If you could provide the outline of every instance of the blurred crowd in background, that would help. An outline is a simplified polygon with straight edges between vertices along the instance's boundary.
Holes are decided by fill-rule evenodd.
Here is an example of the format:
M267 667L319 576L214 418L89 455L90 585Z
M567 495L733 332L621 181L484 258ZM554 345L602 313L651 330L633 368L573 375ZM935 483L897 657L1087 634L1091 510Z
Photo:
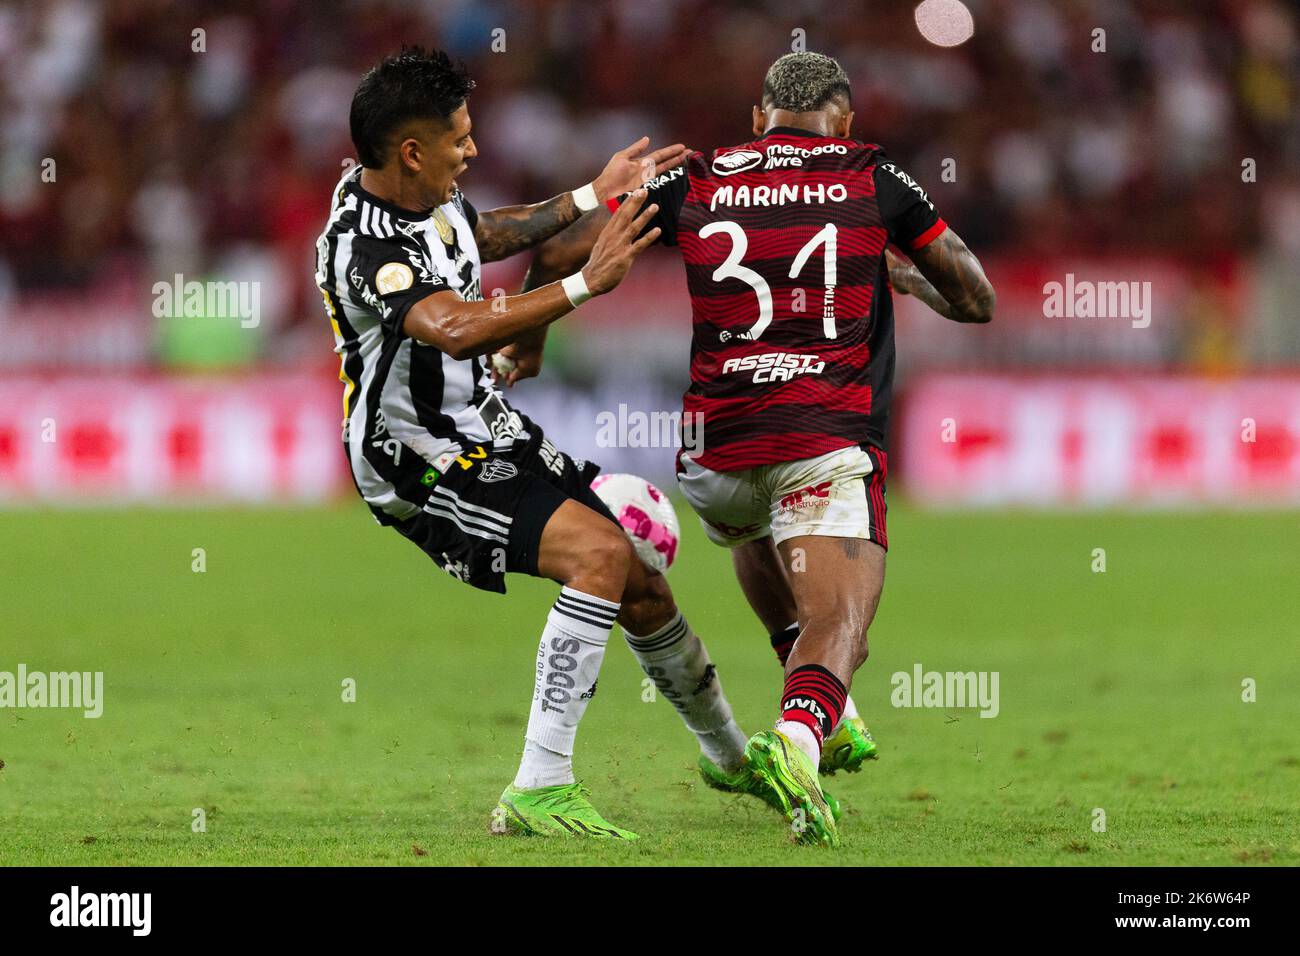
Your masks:
M899 406L921 449L933 426L906 411L951 405L983 423L911 459L941 468L935 484L982 502L1021 486L1028 501L1074 494L1044 475L1109 474L1113 501L1142 486L1158 497L1177 485L1193 498L1215 498L1258 481L1300 497L1300 388L1256 386L1261 375L1300 368L1300 14L1294 0L967 0L975 35L957 47L939 47L920 33L916 0L7 0L0 8L0 338L0 494L82 497L88 489L152 500L160 487L219 487L238 497L306 488L336 465L337 361L312 271L333 185L353 160L347 112L363 71L404 43L440 47L466 62L479 84L470 102L479 154L460 184L478 208L543 199L591 180L612 152L645 135L707 151L747 140L766 67L793 47L834 54L851 75L858 138L883 144L981 257L1000 295L991 327L953 327L909 299L899 299ZM615 295L595 300L552 328L543 377L516 390L515 401L558 432L571 451L650 476L671 476L671 450L597 448L598 416L675 409L686 377L689 312L680 263L671 251L651 250ZM1075 276L1093 282L1148 284L1146 320L1049 316L1045 289ZM260 314L250 324L228 314L181 317L158 309L157 287L177 278L257 288ZM526 256L485 269L483 290L517 290ZM31 423L81 417L74 441L45 445ZM175 372L234 370L259 376L251 392ZM1153 372L1179 380L1162 396L1108 383ZM1248 439L1231 437L1266 411L1278 419ZM1017 383L1026 371L1054 381L1052 395ZM1071 389L1083 372L1096 389L1085 402ZM968 371L986 376L952 386L935 377ZM1218 413L1201 407L1220 382Z
M441 46L466 62L480 83L471 102L480 156L461 184L479 207L543 198L588 180L611 151L644 134L706 150L745 139L765 68L796 40L839 57L853 79L857 135L881 143L932 192L946 216L983 255L1090 254L1153 249L1205 267L1246 252L1300 257L1300 22L1294 5L1276 0L971 0L977 32L958 49L940 49L921 38L904 0L655 0L515 0L318 0L10 0L0 12L0 300L11 304L35 293L96 289L111 303L142 276L238 272L265 279L264 303L278 335L320 318L309 263L332 186L352 152L346 123L351 92L366 66L405 41ZM941 182L944 159L954 159L955 182ZM1246 159L1254 160L1255 183L1242 183ZM41 178L45 159L54 159L53 183Z

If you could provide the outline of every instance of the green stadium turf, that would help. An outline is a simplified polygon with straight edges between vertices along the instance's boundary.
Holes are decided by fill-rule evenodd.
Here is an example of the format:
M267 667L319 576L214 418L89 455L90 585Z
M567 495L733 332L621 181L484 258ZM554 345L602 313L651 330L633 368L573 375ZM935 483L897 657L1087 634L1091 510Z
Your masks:
M692 772L696 749L666 701L642 702L641 674L616 635L578 742L577 770L608 818L643 835L635 846L503 837L488 832L489 812L514 771L528 707L538 632L556 587L518 577L508 598L476 592L449 579L409 544L352 505L315 510L17 512L0 515L0 669L104 671L106 704L99 720L57 709L0 709L0 864L77 865L170 864L600 864L1054 864L1294 865L1300 861L1300 677L1296 514L932 514L896 505L890 510L891 552L885 596L853 694L881 744L881 760L830 784L846 806L839 852L792 846L782 820L762 805L706 789ZM688 616L708 643L743 727L753 733L774 718L780 670L733 582L725 553L708 545L691 518L671 581ZM921 663L926 670L999 672L1000 714L985 720L975 710L892 708L890 675ZM207 832L192 832L193 809L206 811ZM1242 702L1243 679L1256 681L1257 701ZM206 550L206 572L192 572L194 548ZM341 700L344 678L356 680L356 702ZM1106 573L1092 571L1095 548L1106 549ZM1094 831L1095 807L1105 812L1106 831Z

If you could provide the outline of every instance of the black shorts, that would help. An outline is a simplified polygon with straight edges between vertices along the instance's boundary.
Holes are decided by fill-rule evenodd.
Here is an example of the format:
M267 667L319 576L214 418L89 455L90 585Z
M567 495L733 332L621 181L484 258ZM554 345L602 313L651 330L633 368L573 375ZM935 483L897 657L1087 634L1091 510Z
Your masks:
M484 590L505 593L504 574L512 571L537 576L540 540L547 521L566 500L573 499L618 523L590 486L600 467L561 452L532 424L531 439L502 454L478 446L466 450L431 487L429 498L420 514L395 526L453 577Z

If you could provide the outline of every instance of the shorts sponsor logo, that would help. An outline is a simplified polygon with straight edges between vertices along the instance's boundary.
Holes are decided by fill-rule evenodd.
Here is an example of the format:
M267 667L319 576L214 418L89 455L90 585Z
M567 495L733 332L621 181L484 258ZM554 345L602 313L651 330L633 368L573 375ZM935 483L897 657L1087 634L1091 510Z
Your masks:
M491 483L511 479L518 475L518 468L512 463L500 458L493 458L482 468L478 475L479 480L487 483Z
M736 526L728 524L724 522L705 519L708 524L720 533L729 538L736 538L755 533L759 531L759 525L755 524L744 526Z
M750 149L738 149L717 155L713 160L712 167L714 173L720 176L728 176L754 168L763 161L763 156L760 152Z
M441 556L441 566L449 575L464 583L468 583L471 578L471 570L469 564L463 561L451 558L445 551Z
M652 191L660 188L686 174L687 167L683 165L675 168L657 177L646 182L642 188Z
M565 469L564 455L548 439L543 438L538 450L538 454L548 469L558 476L563 476Z
M828 480L814 485L810 485L783 496L780 503L780 511L789 511L812 507L823 507L829 504L830 492L832 482Z

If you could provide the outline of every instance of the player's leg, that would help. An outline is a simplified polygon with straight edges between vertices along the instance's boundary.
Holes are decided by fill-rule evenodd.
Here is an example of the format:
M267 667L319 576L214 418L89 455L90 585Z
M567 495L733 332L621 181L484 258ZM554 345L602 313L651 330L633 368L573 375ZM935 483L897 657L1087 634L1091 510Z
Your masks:
M769 523L770 515L768 496L760 490L756 470L726 473L715 472L704 468L688 458L683 458L683 470L678 475L679 488L699 516L705 533L714 544L733 550L745 548L756 542L770 539ZM701 777L710 787L727 792L743 793L756 796L787 815L792 811L789 799L768 781L754 774L742 757L742 765L732 772L702 756L699 766ZM772 616L780 614L779 609L773 609Z
M738 582L752 609L769 634L772 647L784 673L790 653L799 635L800 630L794 594L784 563L772 537L766 536L732 549L733 565ZM841 770L857 772L865 760L877 758L878 749L873 737L858 713L852 697L848 694L839 724L825 740L819 769L822 774L833 774Z
M860 538L809 535L787 539L778 545L785 565L792 570L791 578L801 630L787 662L786 685L782 700L782 719L777 726L812 759L819 759L822 742L838 724L853 675L868 654L867 631L878 605L884 579L885 551L877 543Z
M618 620L624 631L625 641L644 673L654 681L658 690L678 712L688 729L694 734L701 749L702 760L734 772L739 769L747 739L734 720L733 713L706 647L678 608L665 576L635 558L631 563ZM620 536L625 532L587 481L566 482L564 474L578 475L576 470L565 468L561 474L550 471L548 475L560 488L605 517Z
M619 612L633 553L627 538L600 515L575 500L565 499L548 516L536 547L535 574L558 581L563 587L550 611L539 643L533 698L520 765L514 783L503 793L498 807L506 825L528 833L546 835L569 833L635 839L635 835L610 824L596 812L575 780L572 761L578 727L596 687L598 675L613 624Z
M746 747L746 762L754 774L780 800L800 839L834 847L838 842L833 809L817 777L823 739L839 721L853 674L867 657L866 633L878 602L884 574L884 549L869 540L801 535L782 542L779 547L792 581L801 630L788 661L779 719L774 730L756 734Z
M781 799L798 835L806 842L837 845L838 834L817 775L823 741L841 720L852 674L866 657L866 629L874 614L883 580L884 560L883 460L854 447L814 458L767 466L764 486L770 497L771 527L794 595L800 634L788 657L780 715L775 730L757 733L746 747L746 765Z
M645 674L654 681L658 690L678 712L686 726L696 736L703 760L731 774L739 771L747 738L738 726L706 647L677 607L666 577L638 560L633 560L619 618L627 644Z

